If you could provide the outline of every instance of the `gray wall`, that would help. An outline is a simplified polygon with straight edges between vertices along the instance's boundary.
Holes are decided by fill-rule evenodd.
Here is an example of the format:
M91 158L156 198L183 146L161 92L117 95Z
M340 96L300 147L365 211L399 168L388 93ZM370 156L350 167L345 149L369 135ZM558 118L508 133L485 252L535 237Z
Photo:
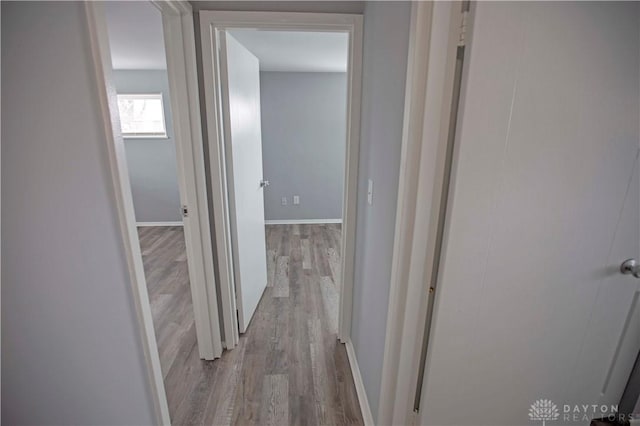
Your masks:
M154 423L152 406L123 247L118 226L104 133L91 57L84 5L78 2L41 3L3 2L1 27L2 51L2 216L2 424L74 424L145 425Z
M170 97L166 70L116 70L114 74L114 83L118 93L162 93L168 139L159 139L125 138L125 147L136 217L137 222L149 222L182 221L180 210L180 197L178 184L176 152L170 107Z
M352 333L352 339L370 405L375 419L377 416L383 359L389 293L401 146L405 82L411 5L407 2L368 2L365 11L364 33L363 92L359 178L358 215ZM366 203L367 181L370 177L374 182L372 206Z
M265 191L265 220L297 219L340 219L342 215L342 204L346 139L346 73L285 72L260 72L262 124L263 172L270 185ZM300 205L293 205L292 195L300 195ZM281 197L287 197L288 202L286 206L281 205Z

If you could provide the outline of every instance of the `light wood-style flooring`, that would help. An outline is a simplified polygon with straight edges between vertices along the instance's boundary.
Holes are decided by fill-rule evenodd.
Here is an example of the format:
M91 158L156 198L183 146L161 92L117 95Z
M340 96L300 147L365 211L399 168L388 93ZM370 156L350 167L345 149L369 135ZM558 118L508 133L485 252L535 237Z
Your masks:
M363 424L357 397L345 349L337 340L338 303L341 225L324 224L320 225L267 225L266 230L268 274L268 286L245 334L241 336L239 346L214 361L202 361L198 357L182 227L151 227L139 228L140 241L172 423L176 425L198 424L217 425L320 425Z

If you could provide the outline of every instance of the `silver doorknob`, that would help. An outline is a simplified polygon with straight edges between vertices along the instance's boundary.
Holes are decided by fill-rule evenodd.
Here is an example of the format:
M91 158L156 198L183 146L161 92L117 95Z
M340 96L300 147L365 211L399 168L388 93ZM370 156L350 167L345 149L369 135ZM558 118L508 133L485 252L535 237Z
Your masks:
M621 264L620 269L621 273L626 275L630 274L637 278L640 278L640 264L634 259L627 259Z
M267 180L262 179L260 182L260 187L264 188L265 187L270 185L269 181Z

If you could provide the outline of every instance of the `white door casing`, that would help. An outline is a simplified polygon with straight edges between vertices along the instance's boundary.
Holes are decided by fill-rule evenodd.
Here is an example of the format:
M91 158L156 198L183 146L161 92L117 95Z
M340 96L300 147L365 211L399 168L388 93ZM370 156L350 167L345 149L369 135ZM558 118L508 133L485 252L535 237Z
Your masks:
M221 70L223 109L228 184L232 248L234 260L234 270L239 332L245 332L267 284L266 247L264 213L264 190L260 183L263 178L261 129L259 61L254 55L225 30L220 33L221 53Z
M563 417L563 404L618 404L640 346L639 280L618 271L622 260L640 256L638 159L640 71L639 62L638 4L626 3L475 3L466 55L446 230L421 403L419 422L427 425L529 424L529 406L540 398L550 399L560 407L560 418L552 424L583 424Z
M213 262L213 255L207 202L205 169L199 110L198 106L197 79L195 67L195 41L188 28L190 24L186 22L191 12L191 8L181 3L156 3L162 14L171 108L174 126L178 181L181 205L187 212L183 219L188 268L199 354L201 359L211 360L222 356L222 346Z
M200 11L200 27L202 38L202 50L209 157L211 192L216 233L215 237L223 322L225 338L224 346L230 350L238 344L238 329L236 310L234 263L235 259L232 252L228 188L228 161L222 148L225 143L222 91L221 36L227 29L248 28L264 30L345 32L349 34L349 57L347 71L347 128L347 142L345 164L345 184L343 200L342 247L342 284L340 288L339 327L338 337L344 344L350 337L355 250L355 234L358 181L358 163L359 153L363 23L362 15L323 13L206 11Z

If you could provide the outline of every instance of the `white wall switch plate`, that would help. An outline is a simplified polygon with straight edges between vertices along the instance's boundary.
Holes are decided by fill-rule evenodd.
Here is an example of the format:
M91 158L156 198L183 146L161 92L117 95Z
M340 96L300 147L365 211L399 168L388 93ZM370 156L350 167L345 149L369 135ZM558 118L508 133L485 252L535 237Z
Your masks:
M300 203L300 197L298 195L294 195L293 198L293 204L295 205L299 205Z
M281 205L286 206L287 204L287 197L282 197L281 201Z
M368 181L368 182L367 201L369 205L372 205L373 193L373 182L370 178Z

